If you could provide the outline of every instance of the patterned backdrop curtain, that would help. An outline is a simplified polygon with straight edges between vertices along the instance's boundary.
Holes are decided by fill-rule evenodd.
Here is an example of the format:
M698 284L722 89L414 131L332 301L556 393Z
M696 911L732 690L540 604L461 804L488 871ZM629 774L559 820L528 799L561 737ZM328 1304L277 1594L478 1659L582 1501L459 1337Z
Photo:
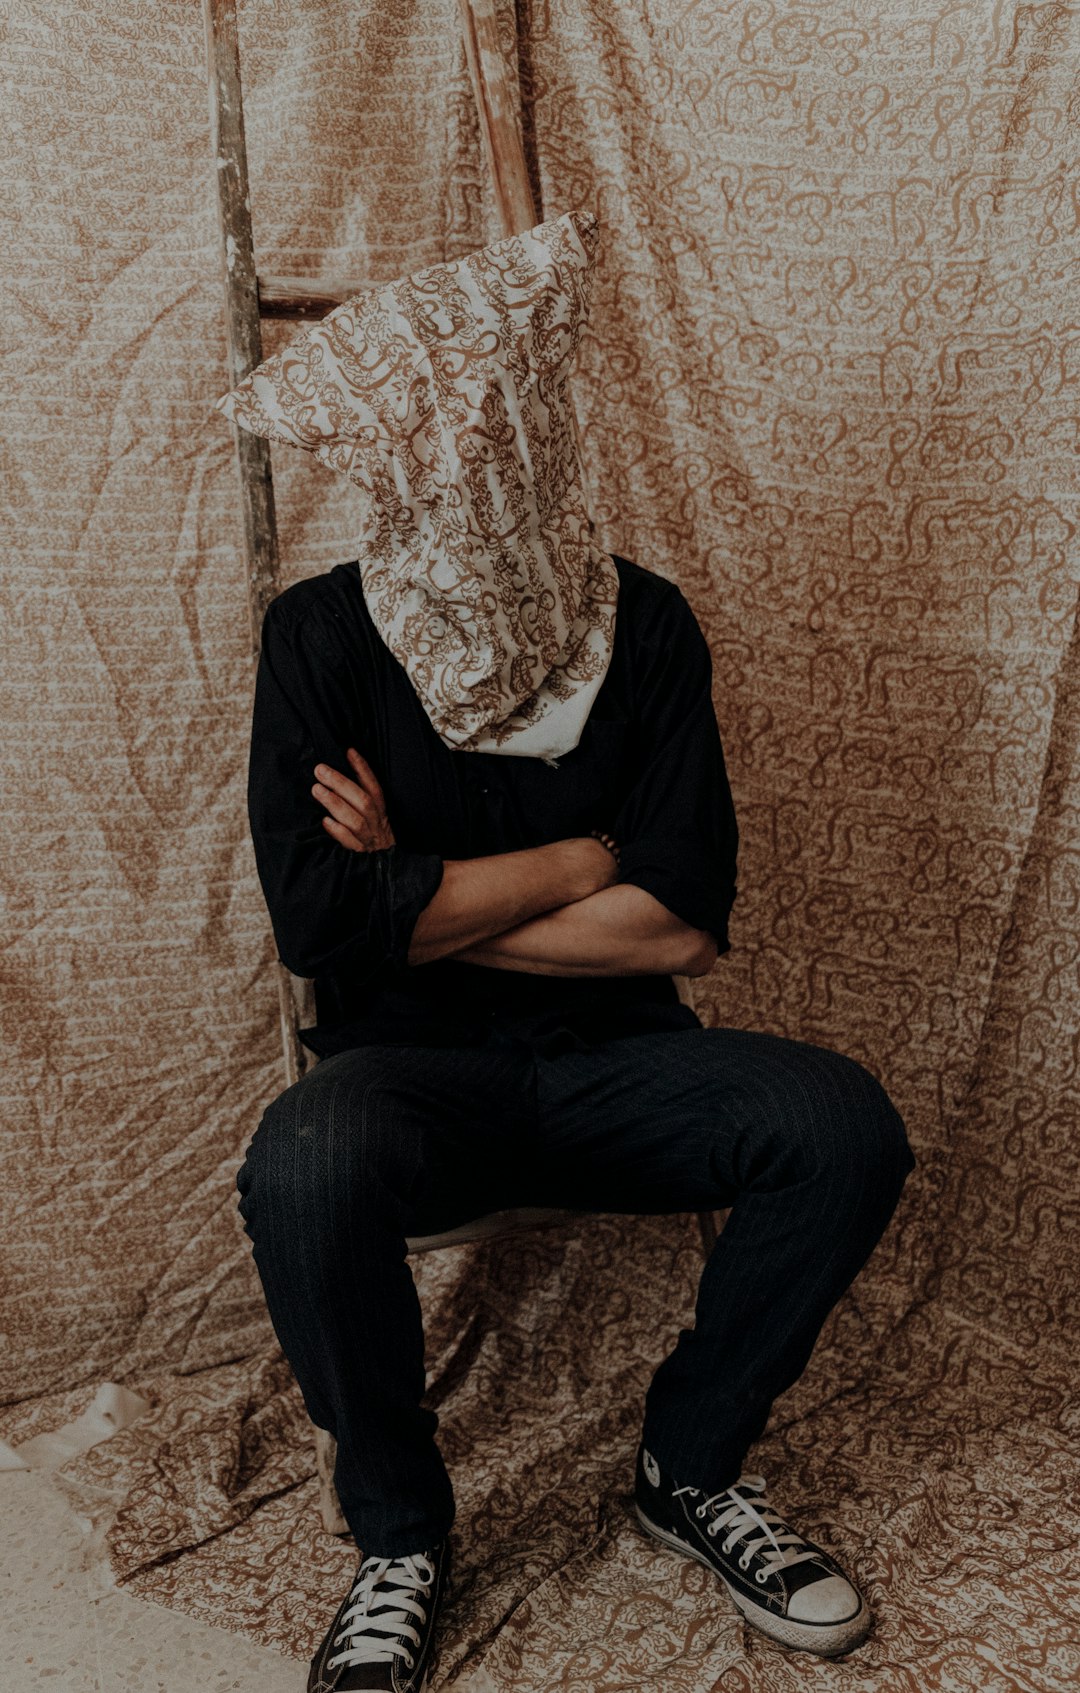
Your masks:
M1077 1532L1073 1361L1080 980L1076 470L1080 442L1077 133L1080 14L1068 5L902 0L507 2L503 35L520 69L528 151L543 217L581 206L599 215L603 250L573 387L602 544L679 581L705 628L743 844L732 951L698 987L704 1021L763 1028L850 1051L887 1082L920 1157L895 1221L754 1455L799 1526L842 1553L879 1615L854 1675L865 1689L1066 1689L1080 1675L1080 1652L1065 1620ZM263 1106L282 1086L270 934L246 830L243 791L252 680L235 464L212 401L228 386L199 8L28 0L5 23L4 440L6 908L3 1432L13 1441L66 1422L110 1378L151 1400L144 1419L59 1472L63 1486L105 1518L112 1571L136 1592L304 1656L320 1637L354 1557L317 1524L308 1426L267 1321L235 1207L233 1175ZM459 1493L459 1568L437 1676L491 1689L791 1690L806 1666L746 1635L708 1575L642 1540L627 1505L643 1386L691 1311L699 1262L691 1219L604 1219L417 1262L430 1336L431 1393ZM452 0L245 1L239 18L259 270L390 279L498 237ZM356 498L344 479L282 448L274 466L287 582L349 557ZM814 1667L821 1688L852 1687L852 1663Z

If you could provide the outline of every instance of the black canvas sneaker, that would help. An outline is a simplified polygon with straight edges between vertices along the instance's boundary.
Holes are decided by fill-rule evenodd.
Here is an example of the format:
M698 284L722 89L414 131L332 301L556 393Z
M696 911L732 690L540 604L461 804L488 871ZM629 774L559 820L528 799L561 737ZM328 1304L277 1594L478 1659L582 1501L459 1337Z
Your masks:
M644 1528L663 1543L709 1567L720 1577L745 1620L785 1646L833 1657L848 1652L866 1637L871 1615L865 1601L830 1554L792 1530L768 1502L764 1477L744 1474L730 1488L710 1495L696 1486L676 1485L642 1444L638 1451L635 1487L635 1511Z
M364 1558L323 1642L312 1661L307 1693L358 1693L362 1690L376 1690L380 1693L424 1693L438 1607L445 1590L449 1559L447 1540L432 1549L397 1558Z

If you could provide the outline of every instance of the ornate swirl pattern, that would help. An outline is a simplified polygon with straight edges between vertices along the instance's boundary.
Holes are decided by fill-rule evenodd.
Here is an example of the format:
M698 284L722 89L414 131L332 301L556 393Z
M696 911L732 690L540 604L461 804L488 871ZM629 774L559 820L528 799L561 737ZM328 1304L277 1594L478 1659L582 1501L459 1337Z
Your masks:
M1077 628L1080 425L1076 85L1080 16L1065 0L730 0L504 4L504 46L520 71L540 204L595 208L603 239L573 381L603 544L679 580L707 632L742 842L733 950L697 989L706 1018L834 1044L873 1066L902 1108L920 1160L898 1215L754 1453L792 1517L846 1560L871 1597L876 1629L851 1661L813 1664L745 1633L705 1572L642 1540L627 1509L641 1396L653 1366L692 1315L699 1254L689 1220L617 1218L417 1261L430 1341L431 1392L459 1496L459 1563L433 1693L459 1673L494 1693L1071 1693L1079 1684L1076 1256L1080 1098L1080 639ZM339 1600L354 1554L319 1528L307 1419L271 1336L230 1184L262 1105L282 1084L272 954L243 821L242 770L250 684L231 446L210 403L224 384L199 8L27 0L7 18L5 311L5 478L20 580L3 590L8 682L4 961L21 986L0 1003L12 1133L1 1139L4 1258L6 1436L63 1424L110 1378L156 1395L155 1414L84 1456L62 1478L107 1519L110 1566L133 1591L304 1658ZM452 0L242 0L240 22L260 270L398 275L481 250L497 227ZM275 465L286 558L297 577L349 556L350 483L283 452Z
M405 669L435 729L451 748L554 758L575 747L611 659L619 580L610 556L593 542L565 387L588 311L599 222L591 212L570 212L454 262L437 264L345 301L305 335L267 360L217 403L217 409L253 433L305 449L362 488L365 498L356 550L372 620Z

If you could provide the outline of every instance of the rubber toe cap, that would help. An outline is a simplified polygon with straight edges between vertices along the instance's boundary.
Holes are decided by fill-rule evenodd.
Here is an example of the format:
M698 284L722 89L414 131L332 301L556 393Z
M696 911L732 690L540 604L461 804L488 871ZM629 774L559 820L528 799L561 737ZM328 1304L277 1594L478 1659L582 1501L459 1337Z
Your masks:
M794 1621L823 1624L843 1622L856 1614L861 1603L859 1595L849 1582L839 1575L830 1575L803 1587L791 1597L787 1610L788 1617Z

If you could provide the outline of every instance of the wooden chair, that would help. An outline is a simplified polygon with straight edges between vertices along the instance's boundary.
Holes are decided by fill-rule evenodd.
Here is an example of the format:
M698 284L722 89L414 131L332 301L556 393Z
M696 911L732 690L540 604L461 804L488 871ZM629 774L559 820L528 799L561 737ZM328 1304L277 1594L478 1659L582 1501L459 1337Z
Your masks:
M211 138L217 184L230 385L235 386L263 359L261 325L263 318L319 319L351 295L376 283L354 277L323 281L256 274L236 18L236 0L203 0L207 55ZM460 0L462 26L484 148L505 235L534 227L539 221L528 173L520 125L520 87L499 43L495 0ZM243 517L252 654L257 659L264 611L280 590L279 552L269 442L233 425ZM292 976L279 961L276 970L286 1087L300 1078L318 1059L300 1042L299 1029L316 1023L313 982ZM566 1221L580 1212L522 1208L484 1215L445 1233L409 1240L409 1252L425 1252ZM321 1515L328 1532L348 1532L333 1485L335 1443L326 1430L315 1430ZM706 1258L717 1235L715 1212L702 1212L698 1219ZM675 976L680 999L695 1005L690 978Z

